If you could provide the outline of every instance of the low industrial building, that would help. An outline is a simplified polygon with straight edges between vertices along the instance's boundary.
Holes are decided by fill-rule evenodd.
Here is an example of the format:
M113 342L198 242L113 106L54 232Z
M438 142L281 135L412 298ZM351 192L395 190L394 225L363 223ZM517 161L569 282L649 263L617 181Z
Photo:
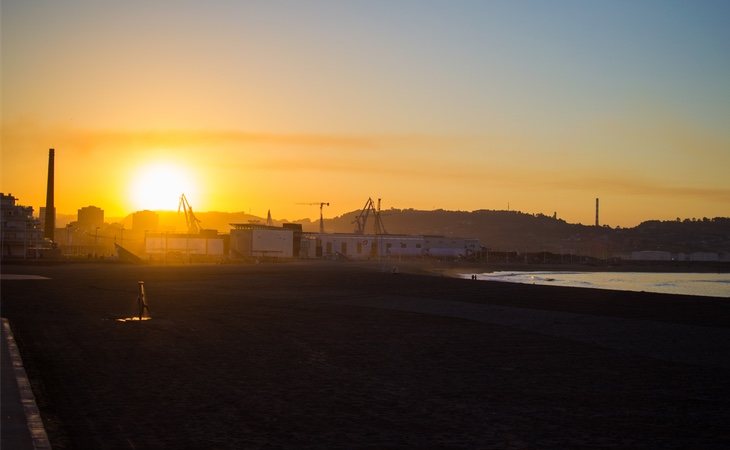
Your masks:
M424 236L424 256L440 258L459 258L473 255L481 250L481 244L478 238L466 238L439 236Z
M285 224L282 228L253 223L248 224L230 224L233 228L230 233L230 259L283 259L300 258L305 259L332 258L360 260L395 257L416 258L422 257L457 258L471 255L479 251L481 247L478 239L473 239L437 236L343 233L303 233L300 226L295 224Z
M176 233L149 233L145 235L145 254L149 260L179 261L183 262L198 261L207 261L224 259L226 252L224 237L213 233L188 234Z
M439 257L456 258L468 256L479 251L480 244L478 239L456 238L437 236L365 234L336 233L332 234L308 233L303 235L300 255L302 258L339 257L358 260L385 257Z
M286 227L276 227L258 224L230 224L233 228L230 233L230 255L232 259L265 258L277 259L281 258L290 259L294 257L294 250L295 244L294 239L295 229Z
M342 257L349 259L369 259L384 256L416 257L422 255L424 243L421 237L417 236L397 235L374 235L343 233L324 234L320 233L308 233L303 236L302 248L300 256L303 258Z

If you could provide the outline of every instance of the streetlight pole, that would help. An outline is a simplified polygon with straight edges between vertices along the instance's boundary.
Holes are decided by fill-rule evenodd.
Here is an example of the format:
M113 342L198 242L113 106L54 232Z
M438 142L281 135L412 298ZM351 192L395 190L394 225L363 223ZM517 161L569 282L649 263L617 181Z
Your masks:
M27 259L28 247L28 226L29 224L27 219L25 219L24 222L24 230L23 234L24 238L24 252L23 259Z
M97 226L95 229L95 233L94 250L94 258L98 257L97 256L98 246L98 231L100 227Z

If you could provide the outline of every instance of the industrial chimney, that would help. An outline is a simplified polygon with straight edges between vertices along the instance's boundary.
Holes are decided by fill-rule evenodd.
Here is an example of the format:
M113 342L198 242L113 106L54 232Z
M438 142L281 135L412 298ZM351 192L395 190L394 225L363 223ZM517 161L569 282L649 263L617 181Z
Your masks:
M596 204L595 209L595 226L598 227L599 227L599 198L594 199Z
M48 168L47 191L45 213L44 237L52 240L54 239L55 221L54 190L54 158L55 152L52 147L49 151Z

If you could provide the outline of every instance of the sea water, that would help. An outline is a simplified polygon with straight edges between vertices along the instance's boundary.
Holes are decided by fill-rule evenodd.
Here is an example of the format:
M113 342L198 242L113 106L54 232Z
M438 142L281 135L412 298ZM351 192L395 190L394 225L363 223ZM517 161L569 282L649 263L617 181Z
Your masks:
M495 272L477 274L478 280L485 280L571 287L577 287L632 291L639 291L703 296L730 297L730 274L704 273L650 273L628 272L572 272L550 271L520 272L516 271L499 271ZM472 274L462 274L462 278L471 278Z

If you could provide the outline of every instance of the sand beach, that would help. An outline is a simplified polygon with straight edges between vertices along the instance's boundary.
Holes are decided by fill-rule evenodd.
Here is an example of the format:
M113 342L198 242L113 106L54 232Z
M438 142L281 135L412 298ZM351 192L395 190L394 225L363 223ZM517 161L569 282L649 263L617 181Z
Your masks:
M395 275L390 267L374 264L318 262L285 264L150 266L95 264L2 266L2 273L17 275L2 281L2 316L9 320L53 448L561 448L728 448L730 439L730 303L728 299L526 285L458 279L402 269ZM153 319L146 321L116 321L133 314L139 280L143 279Z

